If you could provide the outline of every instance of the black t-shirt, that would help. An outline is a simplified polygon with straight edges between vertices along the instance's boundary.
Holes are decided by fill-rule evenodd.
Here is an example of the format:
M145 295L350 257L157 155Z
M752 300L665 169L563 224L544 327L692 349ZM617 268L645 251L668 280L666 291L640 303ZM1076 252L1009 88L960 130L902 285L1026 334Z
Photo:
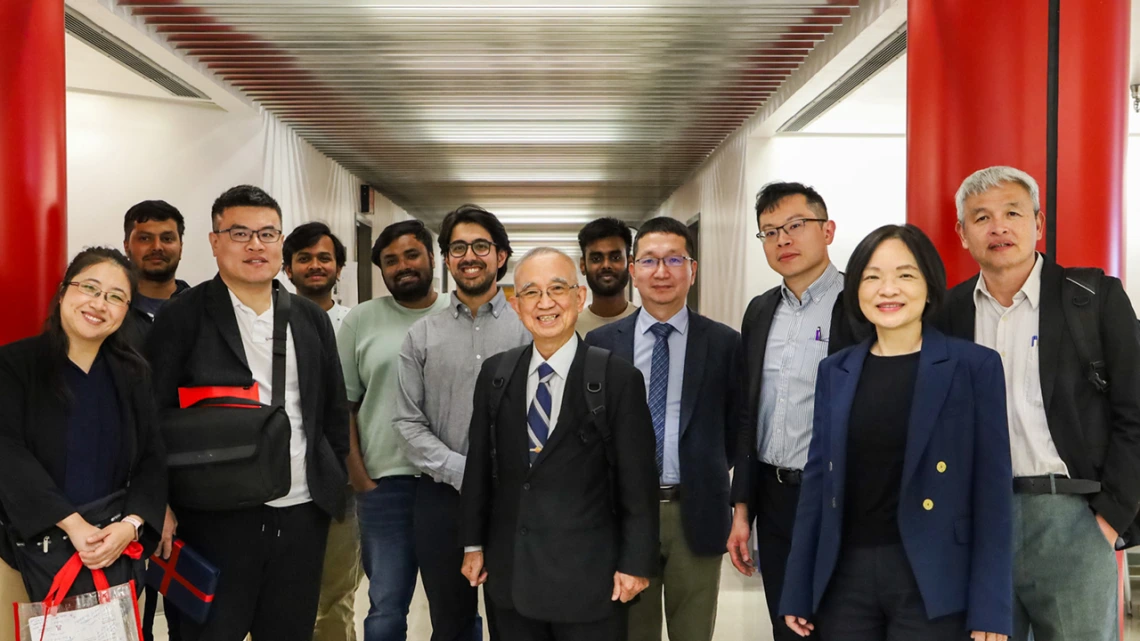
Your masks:
M884 357L868 354L860 377L849 418L844 519L844 538L847 544L858 546L886 545L900 542L897 516L909 421L920 352L905 355Z
M136 294L132 306L146 314L152 320L168 299L163 299L151 298L140 294Z

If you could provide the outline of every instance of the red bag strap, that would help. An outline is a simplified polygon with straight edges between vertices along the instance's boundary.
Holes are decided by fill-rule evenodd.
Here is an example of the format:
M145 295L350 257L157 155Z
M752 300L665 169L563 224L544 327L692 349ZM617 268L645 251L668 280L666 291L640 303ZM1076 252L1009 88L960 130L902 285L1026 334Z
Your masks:
M78 553L75 553L56 574L48 593L43 602L43 604L46 609L56 606L70 590L83 566Z
M42 641L47 629L47 617L54 613L59 604L70 591L77 577L84 566L78 552L75 552L57 573L54 578L48 593L43 602L44 608L44 624L41 630L40 641ZM106 603L110 601L110 597L106 593L110 588L105 574L101 569L91 570L95 587L99 594L99 603ZM139 542L133 540L125 549L123 554L132 559L137 560L141 559L143 548ZM131 588L134 596L134 587L132 581ZM137 618L137 604L136 606L136 620Z
M57 573L46 597L43 602L44 606L49 609L56 606L66 597L84 566L77 551ZM96 590L102 592L110 589L105 573L101 570L91 570ZM132 559L137 560L141 558L143 550L141 544L136 541L130 543L124 551L124 555Z

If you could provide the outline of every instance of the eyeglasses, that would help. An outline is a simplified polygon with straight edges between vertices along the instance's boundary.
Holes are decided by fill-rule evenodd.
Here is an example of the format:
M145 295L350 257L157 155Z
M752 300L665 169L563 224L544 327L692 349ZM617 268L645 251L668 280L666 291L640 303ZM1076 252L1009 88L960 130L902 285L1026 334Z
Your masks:
M467 254L468 247L470 247L476 256L480 257L484 257L490 254L492 247L497 246L493 242L481 239L470 243L463 241L458 241L452 242L449 246L449 253L452 257L461 258Z
M777 242L778 237L781 230L788 236L793 238L799 236L805 230L807 222L818 222L825 223L828 219L810 218L804 218L791 221L781 226L763 230L757 233L756 237L760 239L765 243L770 243Z
M112 305L121 307L129 305L129 300L123 293L116 291L109 291L105 292L99 287L89 282L73 282L68 282L68 286L74 286L83 294L92 298L97 298L102 296L106 302Z
M556 301L565 300L571 290L579 288L579 285L570 286L559 284L554 284L545 290L545 294L552 300ZM529 288L517 294L517 298L529 304L534 304L540 301L544 291L537 288Z
M240 243L249 243L253 238L255 234L262 243L268 244L278 242L281 238L283 234L282 230L271 227L267 227L257 230L253 230L243 227L231 227L231 228L215 231L216 234L228 233L231 240Z
M667 268L674 269L680 268L690 261L696 260L687 256L673 255L663 258L651 257L647 257L635 260L634 264L640 268L649 271L656 270L661 263L664 263Z

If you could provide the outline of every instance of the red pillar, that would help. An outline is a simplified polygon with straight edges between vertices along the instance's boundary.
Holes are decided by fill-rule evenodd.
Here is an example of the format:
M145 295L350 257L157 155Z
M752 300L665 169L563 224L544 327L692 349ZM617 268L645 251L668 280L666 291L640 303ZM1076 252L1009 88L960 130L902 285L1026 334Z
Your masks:
M975 170L996 164L1013 165L1031 174L1041 186L1042 206L1056 246L1052 256L1065 265L1099 266L1116 276L1123 275L1123 166L1126 131L1130 0L962 0L908 0L908 221L925 229L945 260L951 286L976 273L977 267L956 236L954 194L963 179ZM1049 182L1050 32L1051 11L1057 8L1053 23L1058 25L1056 92L1056 185ZM1039 249L1046 252L1048 243L1043 239Z
M66 242L64 5L62 0L0 0L0 155L0 287L5 299L4 320L0 325L0 345L38 332L66 265Z

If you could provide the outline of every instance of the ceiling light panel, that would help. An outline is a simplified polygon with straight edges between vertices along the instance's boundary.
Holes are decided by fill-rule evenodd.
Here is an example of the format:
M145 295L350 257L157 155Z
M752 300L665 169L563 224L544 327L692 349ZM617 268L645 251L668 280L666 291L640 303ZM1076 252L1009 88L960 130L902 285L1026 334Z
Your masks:
M712 151L764 103L814 48L848 18L859 0L766 0L699 2L692 0L459 1L455 0L118 0L116 4L144 20L153 34L295 127L306 139L413 214L432 224L461 202L498 204L510 224L568 231L601 214L637 221L673 192Z

